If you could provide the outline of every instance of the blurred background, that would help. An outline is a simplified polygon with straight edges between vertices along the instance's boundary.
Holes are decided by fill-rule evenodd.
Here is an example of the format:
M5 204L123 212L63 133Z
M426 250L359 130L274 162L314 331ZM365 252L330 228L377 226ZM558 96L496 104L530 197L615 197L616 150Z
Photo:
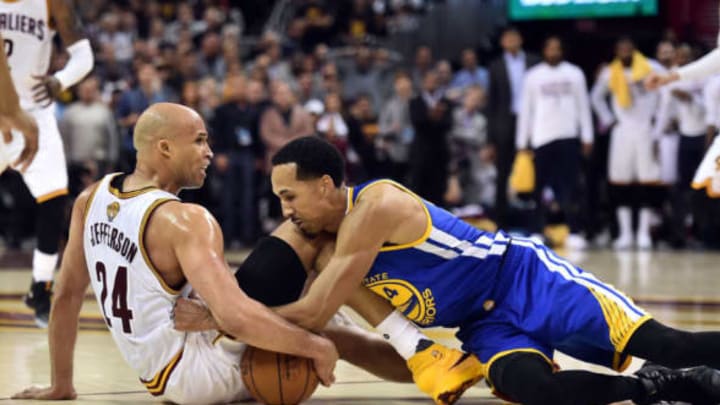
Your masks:
M149 104L162 101L180 102L195 109L206 121L215 158L203 189L182 192L182 199L206 205L222 224L227 249L250 248L258 237L271 231L281 219L278 200L271 194L268 176L269 157L285 143L299 136L318 135L335 144L345 156L348 184L387 176L408 185L424 198L452 210L481 227L541 236L553 245L580 249L611 247L619 232L615 212L618 205L630 205L636 219L643 202L618 200L607 177L610 127L593 114L592 149L567 152L579 161L578 170L564 173L561 184L541 182L533 189L514 189L507 185L516 151L516 128L523 91L523 78L531 64L546 58L545 39L554 34L562 40L564 59L582 69L588 96L602 69L615 58L619 38L630 39L638 51L666 68L687 63L717 45L718 0L700 0L566 1L508 0L198 0L192 1L135 0L119 1L89 0L76 3L95 54L96 68L83 82L62 94L56 110L66 150L73 196L108 172L133 170L132 130L138 116ZM717 249L720 245L718 203L689 188L677 159L697 167L703 154L684 155L678 140L684 114L658 114L654 119L663 180L654 185L650 234L655 249ZM0 176L0 237L4 246L0 265L32 248L34 202L18 174L8 170ZM711 87L701 84L686 91L702 112L702 136L716 132L715 95L704 92ZM67 58L57 45L51 70L61 69ZM670 95L668 103L687 103L687 94ZM518 56L526 63L519 70L512 67ZM562 121L564 110L553 111Z

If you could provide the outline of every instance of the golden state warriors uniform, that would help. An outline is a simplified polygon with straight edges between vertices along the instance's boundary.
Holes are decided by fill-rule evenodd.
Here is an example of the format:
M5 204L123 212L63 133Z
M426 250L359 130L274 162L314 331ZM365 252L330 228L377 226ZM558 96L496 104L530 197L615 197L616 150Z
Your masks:
M32 87L38 83L32 76L48 74L55 32L50 23L49 0L28 0L16 1L0 0L0 31L3 37L3 50L7 56L11 76L20 100L21 108L31 114L37 122L39 131L39 148L34 160L23 174L23 178L32 194L39 203L67 193L67 176L64 151L55 116L55 103L43 107L33 101L33 92ZM5 153L5 160L12 162L18 157L24 145L24 138L15 132L11 143L0 147L0 153Z
M364 280L365 285L389 301L408 318L421 326L459 327L458 337L463 343L463 349L476 355L488 367L499 357L517 351L538 352L550 362L556 349L579 359L620 370L629 364L628 357L620 354L634 331L650 317L627 297L556 255L549 249L528 239L511 238L502 232L494 234L478 230L448 212L421 199L399 184L388 180L377 180L348 189L348 212L366 188L382 183L389 183L416 197L423 205L428 221L424 235L416 241L403 245L387 245L382 248Z
M143 238L145 226L154 209L164 203L177 200L177 196L155 188L148 188L130 192L120 191L124 175L115 173L102 178L88 202L84 224L83 247L92 287L110 332L125 361L135 370L146 388L151 394L176 403L224 403L247 399L248 394L242 382L239 366L245 345L222 337L217 331L184 333L175 330L171 315L175 301L180 294L188 290L188 285L181 291L168 286L158 275L144 247Z

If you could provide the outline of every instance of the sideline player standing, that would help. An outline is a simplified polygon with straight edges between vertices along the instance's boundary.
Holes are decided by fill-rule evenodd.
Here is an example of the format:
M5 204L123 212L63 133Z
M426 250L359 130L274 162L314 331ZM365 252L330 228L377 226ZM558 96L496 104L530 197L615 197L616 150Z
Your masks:
M65 154L55 118L55 105L52 101L58 93L80 81L93 68L93 56L89 41L83 35L80 22L73 9L72 0L32 0L14 2L0 1L0 31L4 35L3 46L10 66L12 78L19 95L21 108L31 114L38 123L40 147L36 159L23 174L23 178L38 205L35 229L37 244L33 253L33 281L24 302L35 311L35 322L42 327L46 327L50 307L53 273L57 264L59 242L63 231L65 208L67 200L67 170L65 162ZM47 75L56 29L71 56L64 68L53 75Z
M21 108L32 115L37 122L39 130L39 150L36 158L22 174L25 182L37 203L35 231L37 242L33 255L33 281L24 302L35 311L35 322L42 327L47 326L53 275L57 263L59 242L63 229L67 190L67 172L62 142L57 125L53 100L58 93L80 81L92 68L94 62L90 43L83 35L80 22L73 9L72 0L26 0L17 2L0 1L0 31L4 36L3 45L11 71L12 78L20 98ZM65 67L53 75L47 75L56 29L60 36L70 56ZM22 142L18 138L7 147L7 152L13 160L20 151Z

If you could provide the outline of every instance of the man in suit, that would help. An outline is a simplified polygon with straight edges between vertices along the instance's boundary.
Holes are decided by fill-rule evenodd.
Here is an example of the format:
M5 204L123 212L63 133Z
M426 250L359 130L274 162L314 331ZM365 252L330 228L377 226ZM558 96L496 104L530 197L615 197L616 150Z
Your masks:
M497 171L496 218L500 225L504 225L507 212L507 183L515 153L515 147L516 117L519 110L523 78L527 69L538 63L540 58L535 55L527 54L522 49L523 40L521 34L516 28L508 27L503 30L500 39L500 44L504 53L490 63L490 78L487 113L489 124L489 137L496 150Z

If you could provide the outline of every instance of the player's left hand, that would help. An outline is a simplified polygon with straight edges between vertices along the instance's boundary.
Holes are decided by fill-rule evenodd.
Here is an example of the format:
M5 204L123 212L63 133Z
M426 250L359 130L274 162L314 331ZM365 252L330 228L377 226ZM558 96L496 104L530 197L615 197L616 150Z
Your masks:
M33 97L35 102L43 106L47 106L51 104L54 99L58 96L62 89L62 87L58 79L51 75L33 75L32 78L39 82L32 87Z
M193 331L218 330L219 328L209 309L201 300L195 299L178 298L173 309L172 318L174 321L174 326L176 330L188 332Z
M28 399L51 400L73 400L77 398L77 394L73 386L65 387L57 387L53 386L44 388L33 386L13 395L11 399Z
M660 87L664 85L674 81L679 80L679 77L675 71L669 74L661 74L656 72L652 72L644 79L644 85L647 90L655 90Z

